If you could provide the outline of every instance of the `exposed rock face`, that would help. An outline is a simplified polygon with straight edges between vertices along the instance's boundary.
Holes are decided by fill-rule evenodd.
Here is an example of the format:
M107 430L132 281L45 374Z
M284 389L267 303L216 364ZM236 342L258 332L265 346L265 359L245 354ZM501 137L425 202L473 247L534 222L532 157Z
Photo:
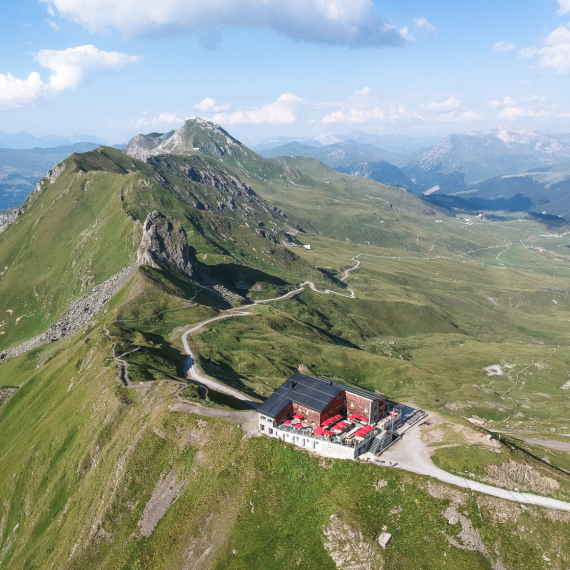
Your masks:
M11 397L18 389L17 387L11 386L0 386L0 405L1 405Z
M145 508L142 516L138 523L141 528L141 535L147 538L151 536L158 523L165 514L170 506L180 495L185 486L185 481L178 481L176 472L173 468L168 474L162 473Z
M164 134L152 133L148 135L143 135L141 134L137 135L131 139L123 150L123 152L137 159L144 161L152 155L152 150L167 138L170 133Z
M187 170L187 176L193 181L208 186L214 187L221 192L226 192L230 190L239 195L255 195L255 192L246 184L241 181L237 176L229 175L220 170L216 172L203 170L199 170L193 167L192 167Z
M165 216L157 211L152 211L146 218L143 225L143 234L137 256L139 264L149 265L155 268L159 267L159 262L168 262L175 265L191 276L193 272L193 263L197 262L190 253L186 233L179 221Z
M64 317L50 327L46 332L19 345L0 353L0 363L47 343L59 340L73 334L86 324L111 298L126 282L134 272L139 264L134 264L122 271L112 276L108 280L93 288L91 293L80 298L73 302Z
M25 211L23 207L2 211L0 213L0 234L12 223Z
M360 531L356 530L349 525L343 523L341 519L335 515L331 515L330 524L323 529L326 539L324 546L339 570L382 570L384 563L382 552L378 544L365 539Z

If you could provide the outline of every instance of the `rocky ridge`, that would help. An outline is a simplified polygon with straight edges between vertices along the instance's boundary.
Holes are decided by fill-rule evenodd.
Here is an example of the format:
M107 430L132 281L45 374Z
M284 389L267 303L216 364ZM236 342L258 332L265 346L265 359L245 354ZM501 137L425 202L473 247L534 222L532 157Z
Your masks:
M153 155L153 150L173 134L174 130L166 134L157 133L152 133L145 135L141 134L137 135L131 139L123 150L124 153L137 159L145 161L151 156Z

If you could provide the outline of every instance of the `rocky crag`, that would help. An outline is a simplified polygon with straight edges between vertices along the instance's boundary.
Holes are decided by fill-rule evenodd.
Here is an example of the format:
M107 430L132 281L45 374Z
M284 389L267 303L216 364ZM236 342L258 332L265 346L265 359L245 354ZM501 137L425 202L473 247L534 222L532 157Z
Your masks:
M149 265L156 268L160 267L161 262L172 263L191 277L198 262L190 251L186 234L180 222L155 210L148 215L143 224L143 232L139 249L137 253L137 260L139 264Z
M243 297L233 292L214 280L209 273L207 267L201 265L189 247L186 233L180 222L157 211L149 213L143 224L143 234L141 240L141 244L137 253L137 262L141 265L148 265L158 268L166 262L176 266L190 277L201 283L204 287L231 304L239 304L245 301Z

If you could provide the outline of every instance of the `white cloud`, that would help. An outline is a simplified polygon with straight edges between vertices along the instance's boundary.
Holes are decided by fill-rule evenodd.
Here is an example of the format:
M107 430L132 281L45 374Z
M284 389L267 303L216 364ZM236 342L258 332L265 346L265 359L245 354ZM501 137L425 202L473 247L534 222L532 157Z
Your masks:
M484 119L484 117L472 111L460 111L461 103L453 97L446 102L423 105L421 110L429 110L428 114L422 114L415 111L408 111L404 105L394 105L386 109L375 107L364 108L352 107L346 110L339 110L323 117L322 122L327 123L359 124L376 122L393 123L400 121L440 122L445 123L473 122ZM430 107L436 105L438 107Z
M234 125L239 124L259 124L263 123L274 124L290 124L294 123L296 119L295 110L298 104L304 103L304 100L293 94L287 93L281 95L276 102L265 105L246 111L239 110L232 113L221 113L215 114L212 120L217 123Z
M515 49L515 45L513 43L509 42L499 41L494 44L492 49L495 51L506 52L511 51Z
M410 34L407 26L405 26L400 30L399 34L406 42L410 42L414 40L414 37Z
M542 67L555 69L558 74L566 74L570 73L570 29L565 26L560 26L549 35L545 41L545 46L538 51L541 59L540 64Z
M538 48L535 46L531 46L526 48L522 48L519 52L519 57L523 59L529 59L533 57L538 52Z
M457 112L459 111L452 111L452 112L424 117L421 118L425 121L431 122L452 123L465 123L476 122L484 119L485 117L473 111Z
M365 86L362 90L358 90L354 91L354 95L361 96L367 96L369 95L371 91L369 87Z
M497 108L500 107L511 107L516 105L516 101L512 98L509 96L505 96L503 100L493 100L488 102L487 104L488 106Z
M502 101L489 101L487 105L498 108L496 109L502 108L496 115L497 119L505 121L514 121L521 118L545 118L553 116L553 111L544 109L532 109L519 105L516 100L509 96L506 96ZM525 100L525 101L540 103L547 101L547 97L540 97L533 95Z
M558 0L559 8L558 12L561 16L570 12L570 0Z
M385 117L385 112L377 106L369 110L360 108L352 107L347 112L340 110L332 113L323 117L322 121L327 124L334 123L355 124L359 124L376 121L382 121Z
M149 125L177 124L184 123L184 119L178 118L174 113L161 113L161 114L150 119L140 118L136 121L132 121L130 125L137 127Z
M193 106L193 108L201 111L212 112L216 112L225 111L231 108L231 104L227 103L220 105L216 105L215 99L207 97L197 104Z
M43 67L52 71L48 82L44 82L38 72L33 72L24 80L16 78L10 74L0 74L0 110L28 105L44 97L55 96L67 89L75 89L86 76L100 71L120 69L139 60L138 56L130 56L117 52L109 52L101 51L91 45L87 45L63 50L42 50L34 56L37 62Z
M414 18L414 23L417 28L422 29L426 31L435 35L436 35L436 30L435 26L430 23L429 23L427 19L423 17L419 18Z
M518 119L527 117L538 118L546 118L551 116L553 114L549 111L543 110L533 110L525 107L517 106L511 106L504 109L497 114L497 118L501 120L509 121L513 121Z
M373 0L179 0L168 0L158 3L154 0L40 0L57 9L60 14L71 18L91 31L98 31L113 28L130 37L147 34L202 33L224 27L235 27L271 29L297 40L345 45L352 47L379 47L389 45L403 45L409 41L403 33L399 32L376 13Z
M59 30L59 25L55 22L51 20L47 20L48 25L53 29L57 31Z
M454 95L445 101L438 103L434 102L427 104L423 104L420 108L425 111L440 113L446 112L462 108L461 107L461 102Z

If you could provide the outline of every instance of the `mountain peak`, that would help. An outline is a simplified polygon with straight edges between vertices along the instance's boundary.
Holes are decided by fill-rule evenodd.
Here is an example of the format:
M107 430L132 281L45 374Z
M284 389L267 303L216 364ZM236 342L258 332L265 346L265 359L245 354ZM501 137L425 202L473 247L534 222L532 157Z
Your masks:
M144 160L152 156L163 154L173 154L186 156L198 153L219 159L225 156L234 157L238 155L248 153L253 154L246 146L232 136L220 126L204 119L198 118L187 119L180 128L165 134L155 133L137 135L130 140L124 152L129 155Z
M506 143L512 143L527 144L534 141L542 136L530 130L512 125L501 125L490 130L485 134L493 136Z

